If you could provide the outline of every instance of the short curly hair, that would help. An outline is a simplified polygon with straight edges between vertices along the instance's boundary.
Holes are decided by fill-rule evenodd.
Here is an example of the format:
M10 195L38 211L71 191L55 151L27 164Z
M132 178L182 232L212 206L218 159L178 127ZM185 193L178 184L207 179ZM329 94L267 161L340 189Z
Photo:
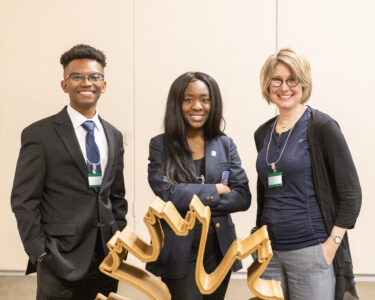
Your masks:
M262 94L266 101L270 104L272 103L269 90L270 82L276 67L279 63L285 64L290 70L293 75L298 81L302 87L302 97L300 102L303 103L307 102L310 97L312 90L312 86L311 69L309 63L305 57L292 50L288 48L283 48L276 54L270 55L264 64L261 70L260 75L260 82Z
M69 50L63 53L60 59L60 63L62 64L64 69L72 60L79 59L91 59L95 60L104 68L106 65L106 58L105 54L101 51L94 48L88 45L84 44L79 44L74 46Z

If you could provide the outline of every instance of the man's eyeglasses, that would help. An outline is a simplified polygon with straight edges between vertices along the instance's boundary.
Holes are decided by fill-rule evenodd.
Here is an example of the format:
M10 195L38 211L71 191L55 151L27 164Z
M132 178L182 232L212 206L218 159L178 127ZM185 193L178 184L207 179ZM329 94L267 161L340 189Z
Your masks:
M78 82L79 81L83 82L87 79L92 82L96 82L104 80L104 75L99 73L94 73L89 75L85 75L78 73L73 73L64 79L66 80L70 79L70 80Z
M283 83L286 82L287 86L291 87L295 87L299 82L294 78L290 78L286 80L283 80L279 78L272 78L270 82L270 85L274 87L278 87L282 86Z

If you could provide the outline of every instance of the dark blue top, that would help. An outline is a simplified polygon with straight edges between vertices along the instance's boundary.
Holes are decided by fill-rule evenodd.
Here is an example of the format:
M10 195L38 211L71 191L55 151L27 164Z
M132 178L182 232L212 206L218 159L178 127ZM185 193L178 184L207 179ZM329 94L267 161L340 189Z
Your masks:
M310 152L307 137L308 122L311 116L311 109L308 107L302 116L295 125L281 158L276 165L277 172L282 172L282 187L268 188L268 174L273 172L270 166L266 165L266 156L267 146L270 139L270 135L274 124L269 127L268 132L258 156L256 164L257 171L265 190L265 195L262 219L262 225L267 225L273 249L278 250L295 250L322 243L327 239L327 235L316 199L312 177ZM269 148L268 161L273 163L278 159L287 138L289 131L279 134L274 130Z

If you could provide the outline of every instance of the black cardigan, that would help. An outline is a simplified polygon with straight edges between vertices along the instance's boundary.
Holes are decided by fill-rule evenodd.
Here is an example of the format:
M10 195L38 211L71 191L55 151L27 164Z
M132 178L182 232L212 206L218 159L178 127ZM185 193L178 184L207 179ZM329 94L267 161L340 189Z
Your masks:
M311 157L313 181L317 200L327 232L329 235L334 225L349 229L354 228L355 223L360 211L361 203L361 189L357 173L348 147L344 137L336 121L326 114L312 108L312 113L308 127L308 140ZM358 299L355 287L352 262L347 234L346 233L333 261L336 277L336 300L342 300L346 291L350 293L352 297L347 299ZM259 127L255 133L255 141L258 153L261 149L265 138L270 125L275 121L276 116ZM264 192L264 188L258 176L257 189L257 204L258 204L256 225L260 229L263 210Z

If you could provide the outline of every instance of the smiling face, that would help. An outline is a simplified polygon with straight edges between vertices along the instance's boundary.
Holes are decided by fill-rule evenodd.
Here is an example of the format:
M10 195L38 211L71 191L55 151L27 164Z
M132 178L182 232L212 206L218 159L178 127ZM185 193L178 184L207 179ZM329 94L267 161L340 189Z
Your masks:
M182 105L182 112L184 119L188 126L188 131L197 130L202 130L204 125L208 118L210 113L211 107L210 95L209 90L205 83L199 80L195 80L197 81L190 82L187 87L184 94L184 99Z
M86 77L83 81L75 81L68 77L73 74L82 74L86 76L93 74L104 74L103 68L96 60L88 59L74 59L64 68L64 80L62 80L61 85L64 92L69 94L70 100L70 105L79 112L85 115L87 111L95 111L97 102L102 93L105 91L106 84L105 80L93 81Z
M280 79L284 81L280 87L275 87L270 84L269 89L270 97L273 103L277 105L279 110L292 110L299 105L304 105L301 103L302 95L302 87L299 82L295 87L291 87L287 85L286 80L291 79L289 78L294 78L288 66L282 63L278 63L275 69L273 74L272 79Z

